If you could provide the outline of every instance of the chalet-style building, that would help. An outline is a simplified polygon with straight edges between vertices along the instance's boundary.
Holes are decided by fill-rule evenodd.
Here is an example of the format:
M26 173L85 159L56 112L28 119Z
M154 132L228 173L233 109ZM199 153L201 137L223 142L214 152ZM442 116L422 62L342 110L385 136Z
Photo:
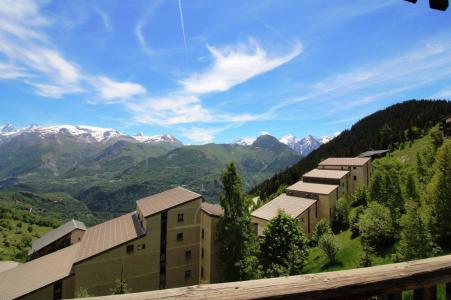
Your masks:
M203 202L202 196L180 187L167 191L138 200L136 211L121 216L86 229L83 233L79 241L26 263L0 273L0 299L50 299L73 298L80 289L86 289L90 295L109 295L117 280L125 280L131 290L135 292L177 287L205 283L213 283L221 280L222 274L218 258L218 248L215 235L217 218L223 213L220 206ZM53 244L56 237L67 237L62 227L68 227L67 223L51 233L41 243L46 247Z

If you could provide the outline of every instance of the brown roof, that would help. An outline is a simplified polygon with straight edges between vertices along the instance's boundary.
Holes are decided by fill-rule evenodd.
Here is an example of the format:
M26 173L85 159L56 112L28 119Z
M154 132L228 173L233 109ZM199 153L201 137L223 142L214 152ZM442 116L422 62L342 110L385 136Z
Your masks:
M64 278L70 275L73 262L80 245L79 243L73 245L52 253L18 266L12 269L0 273L0 299L4 300L8 300L17 298L27 294L47 285Z
M32 246L29 252L29 256L34 252L38 251L68 234L77 229L85 231L86 227L84 223L80 221L72 219L66 223L51 231L46 234L40 238L33 241Z
M224 212L222 207L219 205L206 202L202 202L201 205L201 209L208 214L214 216L222 216Z
M138 209L142 212L144 217L147 217L168 209L175 206L197 199L201 197L201 195L193 192L181 187L177 187L148 197L146 197L141 199L137 201L137 205Z
M304 174L303 177L325 178L328 179L340 179L342 178L349 173L349 171L343 170L334 170L318 169L314 169Z
M338 185L321 184L313 183L309 183L301 181L299 181L291 186L290 186L285 190L290 191L296 191L312 193L317 194L323 194L327 195L331 193L336 189L338 188Z
M319 163L319 165L324 166L362 166L370 160L370 158L362 157L343 157L335 158L331 157L333 158L328 158L323 161Z
M136 212L132 212L97 225L89 228L87 230L84 234L80 243L80 247L75 261L78 262L103 252L134 239L144 234L144 230L140 225L138 221Z
M316 200L309 199L282 194L277 197L251 213L251 216L266 220L270 220L276 216L281 209L292 217L296 218L316 202Z

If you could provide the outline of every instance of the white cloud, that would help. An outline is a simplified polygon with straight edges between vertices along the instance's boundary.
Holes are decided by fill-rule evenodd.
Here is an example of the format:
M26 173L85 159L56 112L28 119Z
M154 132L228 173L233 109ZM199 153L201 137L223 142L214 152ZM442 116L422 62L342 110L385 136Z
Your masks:
M182 132L186 137L195 142L205 143L209 143L213 141L217 133L218 133L222 130L214 128L205 128L194 127L187 129L183 129Z
M23 68L20 68L12 64L0 63L0 79L15 79L29 77L29 76Z
M292 60L302 52L302 46L298 41L289 53L281 56L270 57L266 51L255 41L251 40L248 44L240 44L236 47L226 47L220 48L207 45L208 50L212 56L213 60L212 66L206 71L199 73L195 73L180 81L186 92L196 94L203 94L213 92L220 92L225 91L238 84L245 82L251 78L276 68Z
M100 97L108 101L121 100L125 100L135 96L142 95L147 92L145 88L138 84L130 82L118 82L104 76L99 76L94 82L95 87L98 91Z

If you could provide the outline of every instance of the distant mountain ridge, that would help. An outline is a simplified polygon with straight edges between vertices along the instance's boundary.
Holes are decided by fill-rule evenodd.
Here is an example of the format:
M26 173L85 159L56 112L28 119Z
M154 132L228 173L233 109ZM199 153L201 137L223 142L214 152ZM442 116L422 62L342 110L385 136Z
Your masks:
M170 135L166 134L150 136L147 136L142 133L135 135L128 135L120 133L119 131L111 128L104 128L91 126L77 125L52 125L48 126L36 125L32 125L28 127L17 129L10 123L0 127L0 142L6 140L23 137L31 137L43 139L56 136L63 136L77 139L78 142L95 143L101 143L114 142L120 140L124 140L129 142L144 143L170 143L182 145L182 142Z

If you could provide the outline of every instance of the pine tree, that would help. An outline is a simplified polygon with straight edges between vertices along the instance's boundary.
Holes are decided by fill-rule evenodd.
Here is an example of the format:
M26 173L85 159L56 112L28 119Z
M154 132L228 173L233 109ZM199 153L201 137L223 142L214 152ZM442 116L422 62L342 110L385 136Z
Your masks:
M451 140L447 139L438 150L436 158L436 163L434 167L434 174L431 181L427 187L427 195L431 208L431 219L433 234L436 241L443 249L451 250L451 224L450 220L451 212Z
M392 220L396 223L404 211L404 201L401 190L399 180L399 176L395 173L389 173L387 172L384 176L383 181L383 185L385 188L385 198L383 202L380 202L390 209Z
M242 188L242 181L236 169L234 163L230 163L226 168L221 175L221 179L223 187L223 194L220 198L220 203L224 210L224 214L220 219L218 223L218 235L220 242L220 253L224 268L224 275L226 281L246 280L260 277L257 255L258 253L258 243L256 235L251 226L249 208L250 204L243 195Z
M415 181L414 177L412 173L409 173L407 177L406 188L406 193L407 199L414 200L412 201L417 201L419 200L419 196L417 190Z
M397 256L400 261L404 261L425 258L432 256L437 253L437 248L432 241L432 237L429 231L417 204L413 202L409 202L407 206L407 210L406 214L402 216L400 222L402 229L400 234L401 238L397 250Z
M369 197L371 201L374 201L382 203L385 201L385 197L386 197L384 190L383 183L383 178L380 172L376 172L372 177L369 192Z
M419 180L423 183L426 175L426 170L425 170L421 156L419 152L417 152L416 155L416 172Z
M308 256L308 251L307 240L301 230L298 221L287 214L281 211L278 215L271 220L265 228L263 240L261 244L261 256L266 275L269 277L285 275L295 275L300 274Z

